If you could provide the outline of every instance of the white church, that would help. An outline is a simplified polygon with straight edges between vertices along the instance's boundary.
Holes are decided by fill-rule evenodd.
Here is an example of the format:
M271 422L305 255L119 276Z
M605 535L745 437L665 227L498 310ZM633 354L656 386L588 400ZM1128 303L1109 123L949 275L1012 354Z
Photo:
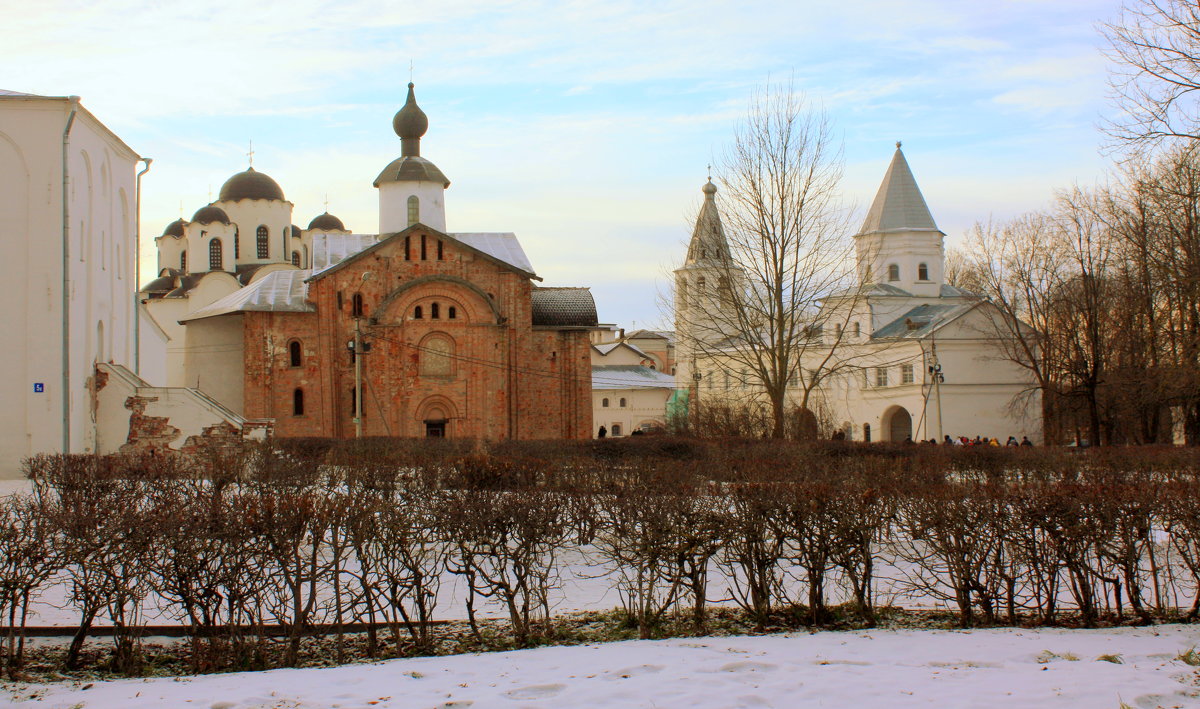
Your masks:
M832 372L818 384L809 406L839 437L860 441L944 440L944 436L988 437L1042 440L1040 399L1029 373L1006 356L999 310L984 297L947 285L944 274L944 234L938 229L899 144L860 230L854 236L856 285L824 299L813 322L831 325L813 329L817 344L806 349L799 367L824 367ZM728 333L708 331L689 307L707 313L724 306L717 283L746 280L740 271L731 274L728 243L716 201L717 187L710 182L703 187L704 199L684 265L675 271L676 334L680 343L677 381L691 402L755 400L753 386L730 375L731 363L721 353L721 341ZM793 408L800 392L788 391Z

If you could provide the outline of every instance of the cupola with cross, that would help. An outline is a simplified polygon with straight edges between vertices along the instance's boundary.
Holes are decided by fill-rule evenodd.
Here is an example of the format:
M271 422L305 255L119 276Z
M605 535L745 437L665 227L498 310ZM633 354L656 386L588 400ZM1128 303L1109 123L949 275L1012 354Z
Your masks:
M420 139L426 133L429 123L427 116L416 103L414 84L409 82L406 102L393 118L393 129L401 139L402 155L388 164L375 180L373 185L379 189L379 231L384 234L400 231L418 222L444 232L446 228L444 193L450 182L438 167L420 155Z

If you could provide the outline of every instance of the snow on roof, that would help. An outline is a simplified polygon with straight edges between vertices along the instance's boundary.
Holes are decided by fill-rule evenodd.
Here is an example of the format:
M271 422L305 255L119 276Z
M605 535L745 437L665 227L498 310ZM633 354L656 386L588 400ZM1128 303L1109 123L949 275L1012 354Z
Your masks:
M271 272L259 280L232 293L182 318L179 322L186 322L236 312L258 311L263 312L315 312L315 307L306 301L307 287L305 281L311 273L306 270L286 270Z
M515 234L510 232L496 233L447 233L452 237L467 245L529 273L536 273L522 248Z
M891 322L875 331L872 336L875 339L895 338L900 339L918 339L927 335L938 328L966 313L983 301L975 301L966 303L939 305L923 305L913 308Z
M635 353L643 358L650 359L649 355L639 348L627 342L618 341L593 346L598 350L602 356L606 356L615 349L622 345L629 348Z
M312 275L315 275L374 245L379 242L379 234L342 234L317 232L312 235Z
M645 366L637 365L594 365L592 369L592 388L608 390L623 389L651 389L656 388L671 389L675 388L675 377Z

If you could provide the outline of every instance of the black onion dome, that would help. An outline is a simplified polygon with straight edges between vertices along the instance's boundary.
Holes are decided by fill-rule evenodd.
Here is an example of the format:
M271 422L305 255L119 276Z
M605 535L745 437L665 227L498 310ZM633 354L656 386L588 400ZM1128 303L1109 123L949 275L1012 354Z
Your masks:
M187 223L181 218L170 223L163 231L162 236L184 237L184 229Z
M208 224L217 222L228 225L231 221L225 211L215 205L211 204L199 209L192 217L192 222L203 224Z
M236 201L246 199L276 200L283 201L284 195L281 188L276 181L264 173L258 172L252 166L245 171L232 176L222 186L219 195L219 201Z
M343 222L335 216L326 212L312 219L307 229L313 230L334 231L346 231Z
M403 139L419 139L427 132L429 123L428 118L416 102L414 90L414 84L410 82L408 86L408 93L406 103L395 115L393 119L393 127L396 134Z

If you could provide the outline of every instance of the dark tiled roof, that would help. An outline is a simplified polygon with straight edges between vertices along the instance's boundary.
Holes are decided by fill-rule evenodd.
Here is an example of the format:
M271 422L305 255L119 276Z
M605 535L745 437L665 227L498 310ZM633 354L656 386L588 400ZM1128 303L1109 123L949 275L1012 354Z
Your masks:
M588 288L562 287L564 288L534 288L532 292L532 325L537 326L564 327L595 327L598 323L594 300Z
M201 208L193 215L192 222L202 224L217 223L217 222L228 225L231 221L225 211L211 204Z
M173 290L176 286L176 279L174 275L164 275L148 283L142 290L143 293L152 294L163 294Z
M312 219L309 225L309 230L320 230L329 231L334 230L347 231L342 221L335 216L326 212ZM300 233L296 231L296 236Z
M178 278L178 286L173 290L165 294L165 297L170 298L183 297L195 287L204 276L208 275L208 272L191 273Z
M396 182L420 181L440 183L447 188L450 182L438 167L428 160L419 156L403 156L388 164L373 183L377 187L383 183Z
M942 305L921 305L910 310L873 333L874 339L897 338L922 338L942 325L962 315L972 309L976 304L968 302Z
M186 222L181 218L169 224L163 231L162 236L168 236L183 237L186 224Z
M278 200L283 201L284 197L281 187L271 178L265 174L257 171L251 167L246 171L233 175L223 185L219 194L219 201L236 201L244 199Z

